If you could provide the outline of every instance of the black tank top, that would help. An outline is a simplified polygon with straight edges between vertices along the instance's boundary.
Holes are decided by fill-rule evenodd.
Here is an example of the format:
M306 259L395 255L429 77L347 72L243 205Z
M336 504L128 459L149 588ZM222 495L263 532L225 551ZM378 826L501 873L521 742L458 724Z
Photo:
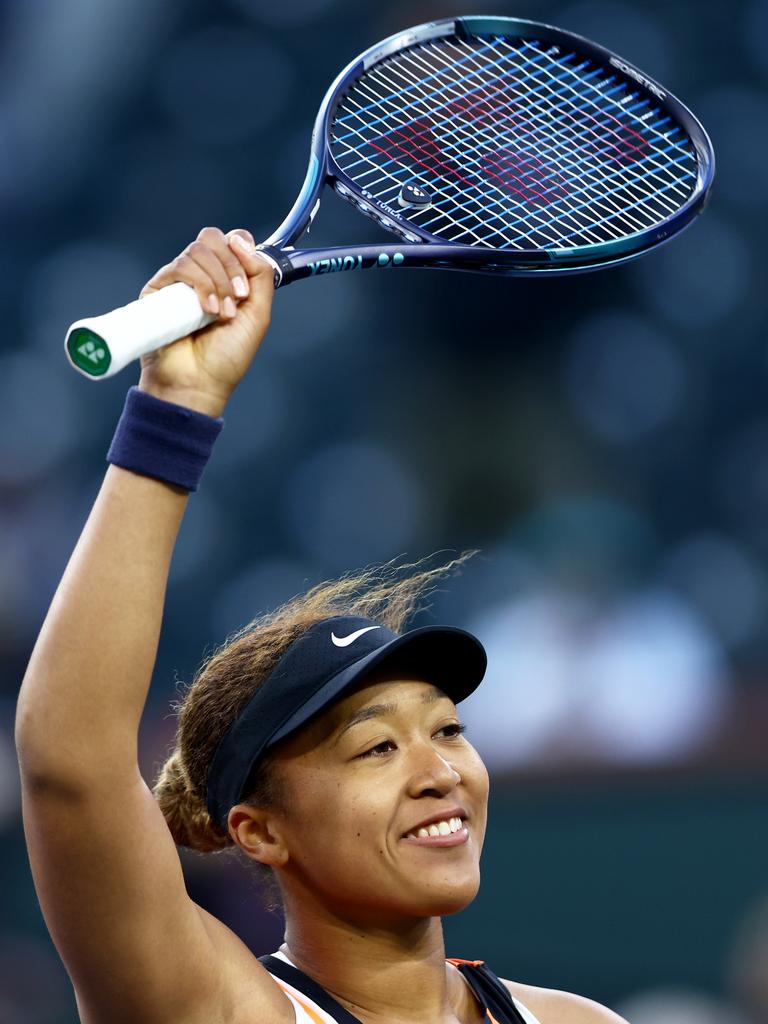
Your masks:
M450 959L466 980L485 1011L487 1024L526 1024L506 987L489 967L482 961L473 961ZM340 1004L315 981L298 968L275 956L268 955L258 958L264 967L274 976L301 992L337 1021L337 1024L362 1024L359 1020Z

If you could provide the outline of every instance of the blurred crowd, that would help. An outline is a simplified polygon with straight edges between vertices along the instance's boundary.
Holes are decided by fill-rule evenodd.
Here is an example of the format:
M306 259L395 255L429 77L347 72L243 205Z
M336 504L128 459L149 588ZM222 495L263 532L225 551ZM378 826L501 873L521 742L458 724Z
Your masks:
M61 344L70 321L130 301L156 267L172 258L204 225L247 226L264 238L283 216L303 180L311 127L322 93L343 64L376 40L412 24L453 14L492 13L546 20L603 43L647 71L691 106L713 138L718 162L714 197L703 217L673 243L622 269L555 280L517 281L418 272L300 283L278 294L269 337L227 413L227 426L184 523L170 581L167 614L142 740L142 765L150 775L173 736L167 705L206 649L255 616L317 581L369 563L477 547L481 552L420 617L472 628L489 648L488 681L465 705L469 732L500 786L524 789L528 778L544 775L565 787L571 778L768 778L768 562L768 442L764 227L768 195L768 0L663 3L659 0L529 0L481 2L302 0L270 5L261 0L37 0L0 5L0 212L8 241L0 252L4 331L0 343L0 852L0 1023L67 1024L76 1019L68 985L36 907L24 851L12 734L16 693L38 629L103 475L106 448L134 371L95 385L68 369ZM599 991L633 1024L768 1024L768 879L735 897L718 970L706 987L649 983L640 991ZM378 229L329 195L311 232L316 244L379 238ZM188 864L210 901L237 916L238 893ZM259 916L267 948L280 926ZM727 886L729 863L711 886Z
M632 1024L764 1024L768 1019L768 893L752 906L749 912L742 920L728 944L727 961L727 973L728 985L725 996L717 996L683 987L650 989L628 996L616 1009Z

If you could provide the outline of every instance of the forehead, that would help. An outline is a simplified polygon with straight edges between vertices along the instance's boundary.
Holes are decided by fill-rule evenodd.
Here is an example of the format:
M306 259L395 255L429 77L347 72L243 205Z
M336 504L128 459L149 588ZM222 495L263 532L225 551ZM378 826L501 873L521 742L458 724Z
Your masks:
M426 708L439 702L452 708L454 703L439 687L432 683L406 676L393 677L391 673L385 678L372 675L362 684L344 695L319 714L293 736L289 737L280 744L280 753L288 758L306 753L334 739L341 730L359 716L361 721L389 714L415 715L420 708Z
M414 705L429 705L441 700L450 702L450 698L435 684L405 676L393 678L391 674L385 678L371 677L362 685L347 693L327 709L325 715L329 724L339 727L361 712L374 708L380 708L383 712L395 714L401 710L412 710Z

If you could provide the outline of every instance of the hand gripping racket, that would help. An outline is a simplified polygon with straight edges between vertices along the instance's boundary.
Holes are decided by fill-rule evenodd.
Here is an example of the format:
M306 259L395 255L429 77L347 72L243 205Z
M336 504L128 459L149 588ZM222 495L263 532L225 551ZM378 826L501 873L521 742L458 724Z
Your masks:
M341 72L324 97L315 123L307 176L293 207L276 231L258 248L274 267L276 288L298 279L372 268L440 268L511 276L573 273L623 263L664 242L688 225L703 208L715 174L712 146L701 124L681 102L627 61L577 35L527 20L475 16L440 20L399 33L365 51ZM78 370L93 378L110 376L134 359L212 322L190 287L179 282L110 313L74 323L66 336L67 357ZM293 246L312 223L324 184L399 238L399 243L298 250Z

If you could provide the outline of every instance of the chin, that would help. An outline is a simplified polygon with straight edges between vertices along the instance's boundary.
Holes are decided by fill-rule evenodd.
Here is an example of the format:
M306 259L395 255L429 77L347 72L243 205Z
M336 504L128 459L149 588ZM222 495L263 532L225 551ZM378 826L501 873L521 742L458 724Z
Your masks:
M422 898L419 902L418 917L442 917L458 913L467 907L475 898L479 890L480 879L478 875L472 879L468 879L458 884L446 885L443 889L437 888L423 894Z

